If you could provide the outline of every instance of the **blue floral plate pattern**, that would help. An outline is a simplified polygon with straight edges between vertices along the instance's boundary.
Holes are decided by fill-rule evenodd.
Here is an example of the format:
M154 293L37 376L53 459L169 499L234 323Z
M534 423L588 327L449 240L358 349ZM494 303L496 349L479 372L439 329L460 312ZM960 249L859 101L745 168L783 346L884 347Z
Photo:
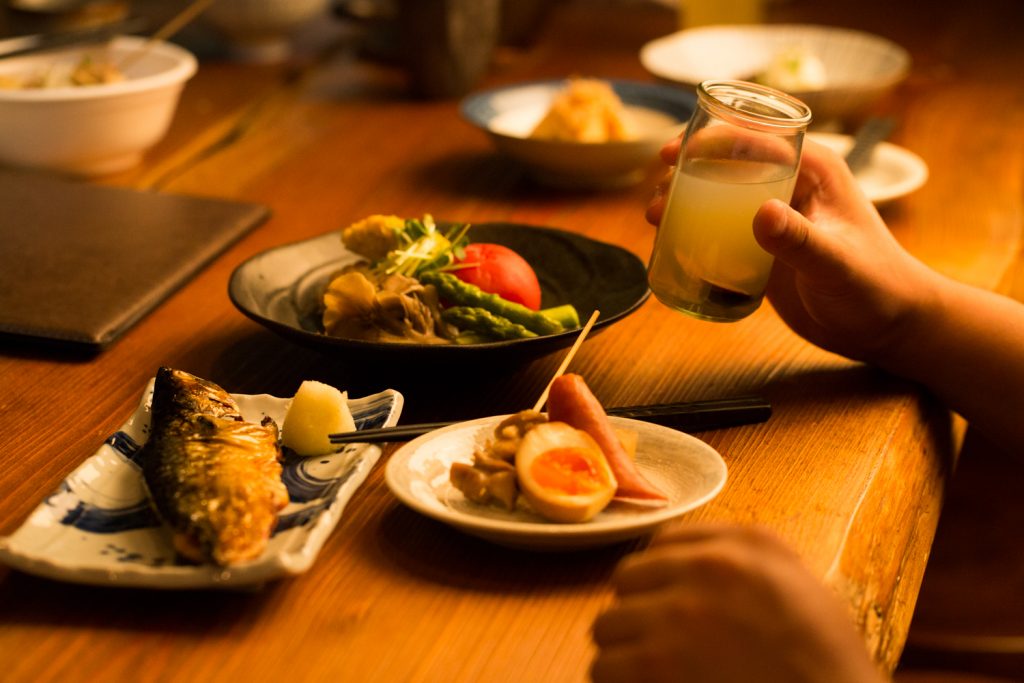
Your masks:
M257 560L228 568L187 563L176 556L167 531L151 509L136 458L148 435L153 384L151 380L134 414L96 452L66 478L10 537L0 538L0 561L27 573L75 583L169 589L242 587L304 572L311 566L324 542L339 521L345 505L366 478L382 453L377 445L355 443L327 456L304 458L285 452L282 477L291 498L263 555ZM358 429L396 425L403 405L403 396L395 390L388 390L348 402ZM257 422L267 415L281 425L290 400L264 395L234 395L246 420Z

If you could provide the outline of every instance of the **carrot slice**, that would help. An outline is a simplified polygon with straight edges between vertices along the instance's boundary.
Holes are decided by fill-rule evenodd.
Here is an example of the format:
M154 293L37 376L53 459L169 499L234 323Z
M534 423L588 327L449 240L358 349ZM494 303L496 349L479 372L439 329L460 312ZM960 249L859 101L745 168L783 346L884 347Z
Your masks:
M603 408L579 374L570 374L561 375L552 383L548 399L548 414L550 420L564 422L589 434L601 448L618 482L615 499L648 505L667 503L667 496L651 483L640 473L635 464L623 447Z

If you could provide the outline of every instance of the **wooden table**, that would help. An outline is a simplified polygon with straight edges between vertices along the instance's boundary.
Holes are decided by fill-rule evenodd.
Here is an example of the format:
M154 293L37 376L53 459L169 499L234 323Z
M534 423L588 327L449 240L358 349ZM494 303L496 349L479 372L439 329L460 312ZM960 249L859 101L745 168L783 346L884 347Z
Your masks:
M372 213L545 224L621 245L647 260L654 233L641 214L661 170L653 160L648 178L633 188L595 193L566 193L536 187L517 169L495 155L486 139L459 119L456 102L407 99L401 72L361 60L345 46L314 59L268 68L207 60L188 86L170 134L138 169L97 183L256 201L273 208L271 220L239 242L102 355L84 359L21 345L0 345L0 534L7 534L130 414L148 378L161 363L186 369L238 392L290 395L304 378L321 380L360 394L392 386L407 397L403 421L468 418L506 412L531 404L560 360L554 355L520 367L496 367L426 379L381 368L359 373L341 360L292 345L241 316L226 298L227 276L243 259L266 249L329 231ZM583 681L592 658L589 625L611 598L607 579L618 561L645 541L578 553L530 555L472 539L402 507L384 485L381 460L307 574L252 593L171 593L62 585L0 568L0 670L5 680L171 680ZM903 646L958 441L950 414L914 386L814 348L786 329L769 305L738 324L718 325L682 317L651 300L632 316L587 342L573 364L607 406L765 393L775 408L766 424L697 434L722 453L729 466L729 483L715 501L678 521L721 520L767 525L793 545L812 569L846 599L874 657L886 670L894 667ZM955 276L988 288L1004 287L1018 258L1024 206L1024 110L1019 78L1024 49L1016 34L1023 14L1014 0L933 3L925 21L908 4L793 0L770 5L768 20L836 23L881 33L912 50L914 73L883 107L901 117L893 140L922 155L932 171L927 185L882 212L901 241L928 262ZM648 79L636 56L642 43L675 29L675 14L654 4L581 2L559 5L535 46L500 51L484 86L572 74Z

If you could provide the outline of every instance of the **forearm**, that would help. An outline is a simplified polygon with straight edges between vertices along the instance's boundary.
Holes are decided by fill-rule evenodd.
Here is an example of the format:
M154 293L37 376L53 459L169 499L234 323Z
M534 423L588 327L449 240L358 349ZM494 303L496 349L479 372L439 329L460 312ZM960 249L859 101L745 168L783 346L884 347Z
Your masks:
M966 418L970 424L1008 450L1021 450L1024 446L1024 320L1024 305L1012 299L935 275L928 284L928 293L896 343L875 362L892 372L925 385L951 408Z

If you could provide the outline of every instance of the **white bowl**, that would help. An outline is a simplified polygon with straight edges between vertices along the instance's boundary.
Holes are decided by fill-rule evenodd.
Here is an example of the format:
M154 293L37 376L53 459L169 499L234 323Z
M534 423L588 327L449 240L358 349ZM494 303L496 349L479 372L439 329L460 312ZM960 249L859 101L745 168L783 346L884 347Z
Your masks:
M906 50L885 38L856 30L814 25L721 25L684 30L652 41L643 47L640 54L641 63L652 74L665 80L693 87L707 79L749 79L765 69L783 51L795 48L804 50L822 61L825 72L825 87L816 89L789 91L810 107L817 123L847 120L863 115L878 99L908 75L911 59Z
M0 163L88 176L117 172L137 164L145 152L165 135L172 120L183 85L197 70L197 61L191 53L173 44L158 41L135 61L125 63L125 81L96 85L12 90L0 89ZM20 77L36 73L55 63L76 63L84 54L107 56L116 64L146 43L143 38L123 36L106 45L89 46L0 60L0 75Z
M546 80L526 83L472 94L463 100L460 111L465 119L488 134L498 150L524 165L537 180L545 184L563 187L593 188L626 185L640 180L664 143L681 132L695 107L695 96L677 88L656 84L619 80L607 80L622 101L638 136L633 140L590 143L529 138L530 133L548 110L555 95L566 86L566 80Z
M229 48L233 57L240 61L256 63L275 63L286 59L292 54L292 34L302 25L318 18L325 17L329 8L329 0L217 0L203 14L203 20L224 33L229 42Z

